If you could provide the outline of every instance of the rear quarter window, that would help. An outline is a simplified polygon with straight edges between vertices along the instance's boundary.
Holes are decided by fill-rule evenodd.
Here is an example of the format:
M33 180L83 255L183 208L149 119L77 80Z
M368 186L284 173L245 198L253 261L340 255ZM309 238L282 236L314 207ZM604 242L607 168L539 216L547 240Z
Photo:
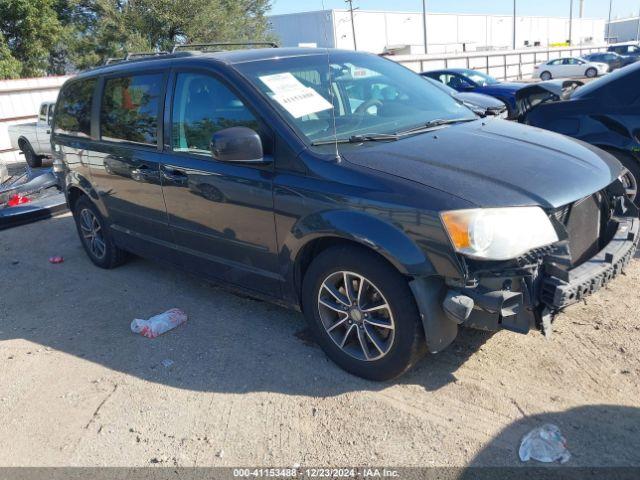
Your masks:
M116 141L132 143L141 145L156 146L158 139L158 117L164 78L163 74L141 74L121 77L108 78L105 83L101 106L100 121L101 139L109 141Z
M90 79L74 81L66 85L60 93L54 119L54 133L57 134L84 137L91 137L91 117L92 99L97 80L93 78Z

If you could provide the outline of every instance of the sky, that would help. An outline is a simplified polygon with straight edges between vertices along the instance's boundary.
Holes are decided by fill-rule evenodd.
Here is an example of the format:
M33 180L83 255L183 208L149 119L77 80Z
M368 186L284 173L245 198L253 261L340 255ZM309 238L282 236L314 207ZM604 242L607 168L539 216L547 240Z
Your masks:
M513 0L427 0L427 11L437 13L470 13L493 14L511 14L513 10ZM554 16L569 16L570 0L517 0L518 14L523 15ZM385 10L422 11L422 0L353 0L354 7L358 7L364 10ZM272 0L272 9L271 14L277 14L316 10L321 10L323 6L323 0ZM637 16L640 11L640 0L613 0L612 18ZM609 0L584 0L584 17L592 17L607 18L609 13ZM325 9L338 8L345 8L345 0L324 0ZM579 0L574 0L574 10L576 17L579 7Z

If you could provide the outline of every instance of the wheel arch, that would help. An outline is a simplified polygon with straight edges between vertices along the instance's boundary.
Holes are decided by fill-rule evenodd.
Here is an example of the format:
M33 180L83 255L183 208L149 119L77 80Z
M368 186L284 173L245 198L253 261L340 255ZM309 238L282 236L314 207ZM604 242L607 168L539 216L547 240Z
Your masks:
M28 145L33 151L33 147L32 147L30 142L29 139L23 136L19 136L17 141L19 149L22 151L24 151L23 149L25 144Z
M65 189L65 193L69 209L73 212L76 203L80 197L85 196L89 198L96 206L103 217L108 218L107 212L106 208L96 192L86 178L74 175L71 181L67 180L67 186Z
M409 277L436 274L435 269L426 255L406 234L393 225L380 219L364 213L347 211L335 211L315 214L301 220L292 231L281 250L291 252L289 259L292 263L288 277L292 287L296 303L299 304L303 278L310 264L317 255L328 248L341 245L356 246L371 252L382 258L400 273Z

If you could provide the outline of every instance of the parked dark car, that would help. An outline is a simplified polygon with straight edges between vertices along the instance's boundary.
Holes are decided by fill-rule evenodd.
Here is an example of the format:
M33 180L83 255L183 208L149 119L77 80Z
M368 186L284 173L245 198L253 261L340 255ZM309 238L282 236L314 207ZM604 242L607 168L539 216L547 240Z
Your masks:
M640 196L637 195L640 178L640 88L640 63L635 63L585 85L564 92L551 84L534 84L518 92L519 121L525 124L540 127L573 137L598 147L612 154L629 170L624 177L624 182L630 196L640 205Z
M187 52L113 64L80 74L63 85L56 107L52 138L58 171L62 162L64 190L86 253L97 266L110 269L122 263L130 252L172 264L259 297L302 310L315 339L331 359L350 372L374 380L389 379L406 371L427 350L435 354L453 342L460 326L527 333L532 327L548 330L556 312L595 291L621 272L637 250L639 213L623 193L621 165L610 155L567 137L511 122L482 120L463 105L400 64L368 54L326 49L256 49L215 53Z
M604 63L610 66L610 71L618 69L633 63L638 60L638 58L629 56L623 56L614 52L597 52L599 53L594 53L583 56L583 58L589 61L594 62Z
M421 74L438 81L460 92L470 92L479 93L491 96L498 99L507 105L510 119L515 115L516 105L515 94L521 88L528 84L520 82L502 82L484 73L475 70L465 69L447 69L424 72Z
M613 45L608 48L608 52L614 52L620 55L625 56L631 57L637 60L640 58L640 45L637 41L618 45Z
M497 116L503 118L508 117L508 111L505 103L491 96L483 94L468 92L459 92L448 86L438 81L423 75L426 80L461 102L475 113L482 117L491 116Z

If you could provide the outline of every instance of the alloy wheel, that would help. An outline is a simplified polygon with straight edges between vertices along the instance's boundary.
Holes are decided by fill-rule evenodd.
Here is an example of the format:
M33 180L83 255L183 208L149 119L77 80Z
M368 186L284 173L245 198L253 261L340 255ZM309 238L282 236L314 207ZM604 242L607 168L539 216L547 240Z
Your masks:
M102 231L102 228L98 219L94 213L89 208L83 208L80 213L80 227L84 241L92 254L98 259L104 258L106 251L106 246Z
M326 332L333 341L342 351L359 360L366 361L379 360L389 352L394 342L395 330L394 318L389 304L380 290L370 281L360 274L346 271L338 271L328 276L322 283L318 293L318 309L321 320Z

